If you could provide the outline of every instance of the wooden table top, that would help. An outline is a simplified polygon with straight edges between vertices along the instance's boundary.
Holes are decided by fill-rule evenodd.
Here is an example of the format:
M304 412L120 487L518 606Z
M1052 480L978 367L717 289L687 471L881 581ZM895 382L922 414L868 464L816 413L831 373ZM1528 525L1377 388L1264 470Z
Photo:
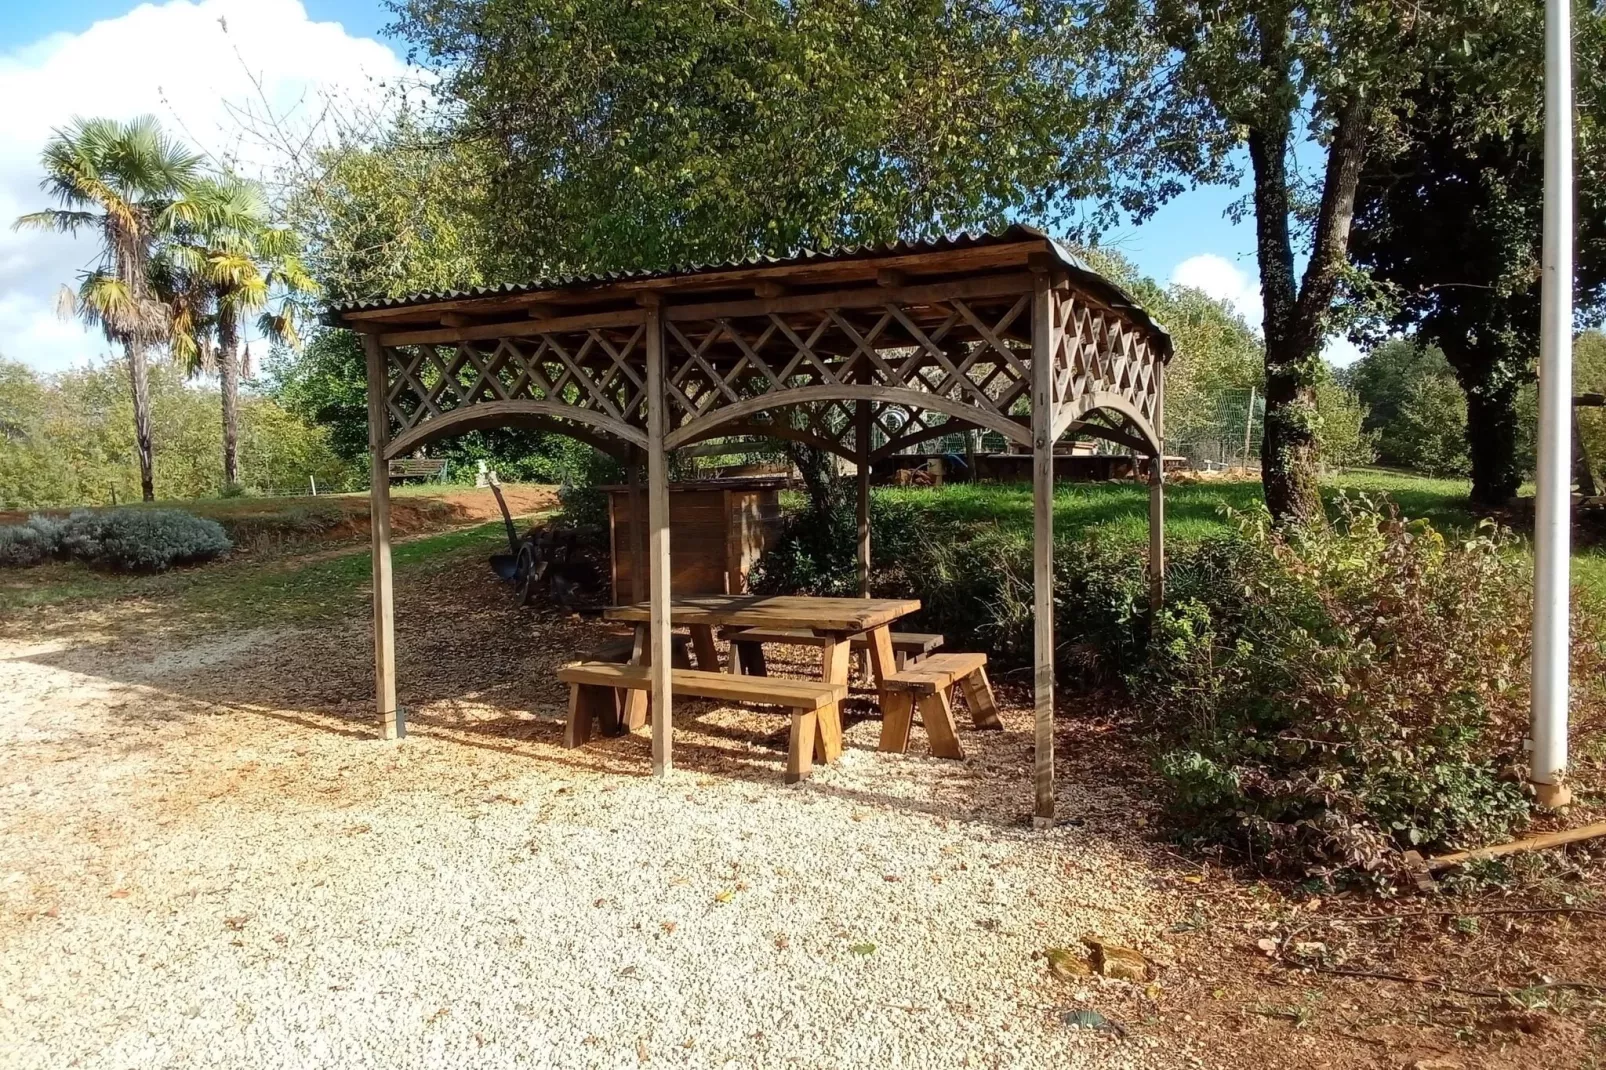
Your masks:
M920 609L918 599L832 598L804 596L702 595L677 597L671 600L671 622L677 625L700 624L801 629L811 629L824 632L855 633L887 625ZM642 603L609 607L604 614L609 619L644 623L650 616L649 603Z

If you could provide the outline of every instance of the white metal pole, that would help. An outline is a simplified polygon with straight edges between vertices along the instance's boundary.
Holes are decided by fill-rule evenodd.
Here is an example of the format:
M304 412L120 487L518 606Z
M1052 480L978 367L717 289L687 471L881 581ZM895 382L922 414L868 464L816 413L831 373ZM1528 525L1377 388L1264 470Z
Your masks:
M1536 487L1534 631L1532 667L1531 777L1542 805L1561 806L1571 801L1566 787L1569 651L1572 364L1573 208L1571 34L1569 0L1546 0L1545 63L1545 129L1542 292L1539 385L1539 443Z

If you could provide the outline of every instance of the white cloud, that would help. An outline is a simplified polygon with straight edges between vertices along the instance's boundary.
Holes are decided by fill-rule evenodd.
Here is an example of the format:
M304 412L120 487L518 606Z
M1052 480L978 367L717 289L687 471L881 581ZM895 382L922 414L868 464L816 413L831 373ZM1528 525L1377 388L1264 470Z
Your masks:
M1171 284L1196 289L1214 299L1227 301L1252 325L1258 326L1263 318L1259 280L1252 279L1234 264L1219 255L1207 253L1193 256L1179 263L1173 270L1170 280Z
M386 92L381 86L408 73L404 63L382 43L349 35L338 23L311 21L299 0L174 0L161 5L145 4L78 34L54 34L0 58L0 176L0 354L52 371L104 354L107 345L101 336L55 318L55 292L97 255L93 238L12 232L8 224L20 214L48 206L37 185L39 153L52 131L80 115L125 119L148 113L157 116L169 132L212 154L238 157L247 174L270 162L263 147L242 142L229 108L252 103L280 115L311 112L326 95L375 102Z
M1252 326L1258 329L1263 321L1262 297L1258 279L1253 279L1228 260L1215 254L1200 254L1184 260L1173 269L1170 284L1194 288L1217 300L1226 300ZM1334 336L1327 340L1323 349L1324 358L1335 365L1344 366L1354 362L1362 355L1360 350L1344 336Z

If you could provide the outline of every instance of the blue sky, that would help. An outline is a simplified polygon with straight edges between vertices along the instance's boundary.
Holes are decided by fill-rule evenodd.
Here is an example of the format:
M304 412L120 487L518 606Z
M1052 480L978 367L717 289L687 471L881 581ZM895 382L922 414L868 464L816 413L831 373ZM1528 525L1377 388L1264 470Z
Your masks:
M0 214L9 219L41 205L33 165L50 130L82 112L131 116L150 111L206 150L222 152L234 148L227 110L254 95L247 70L260 77L276 107L295 114L309 97L338 92L344 99L370 98L380 80L404 72L399 47L381 35L391 16L379 0L167 0L139 5L126 0L8 0L0 27L0 116ZM1218 187L1191 191L1168 205L1142 227L1123 227L1103 239L1126 253L1144 273L1164 282L1183 282L1232 301L1253 324L1260 318L1252 225L1233 225L1223 215L1241 191ZM53 293L83 267L93 252L88 240L15 234L0 229L0 354L55 371L103 354L105 341L55 317ZM1343 360L1353 354L1340 345L1330 355Z

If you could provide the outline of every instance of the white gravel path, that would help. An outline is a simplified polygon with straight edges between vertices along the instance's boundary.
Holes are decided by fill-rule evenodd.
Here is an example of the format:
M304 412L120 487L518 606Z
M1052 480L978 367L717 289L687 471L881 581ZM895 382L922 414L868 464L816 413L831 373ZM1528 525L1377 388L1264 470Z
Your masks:
M364 632L353 627L318 636L260 630L202 646L82 638L0 645L0 1066L21 1068L244 1067L1164 1067L1199 1063L1134 1023L1126 1040L1065 1028L1060 1012L1135 998L1113 981L1054 981L1034 955L1096 932L1164 958L1163 927L1181 908L1123 831L1126 802L1065 783L1061 811L1085 819L1044 834L1025 829L1030 741L1024 711L1006 709L1007 734L964 734L973 756L963 763L875 754L873 721L854 726L843 761L795 789L780 784L780 754L754 734L784 729L784 719L687 708L675 775L666 783L647 776L647 740L638 736L568 753L555 746L561 693L537 683L523 706L466 692L424 703L408 741L389 745L362 738ZM300 673L313 691L307 703L252 701ZM320 673L339 679L344 699L316 689Z

